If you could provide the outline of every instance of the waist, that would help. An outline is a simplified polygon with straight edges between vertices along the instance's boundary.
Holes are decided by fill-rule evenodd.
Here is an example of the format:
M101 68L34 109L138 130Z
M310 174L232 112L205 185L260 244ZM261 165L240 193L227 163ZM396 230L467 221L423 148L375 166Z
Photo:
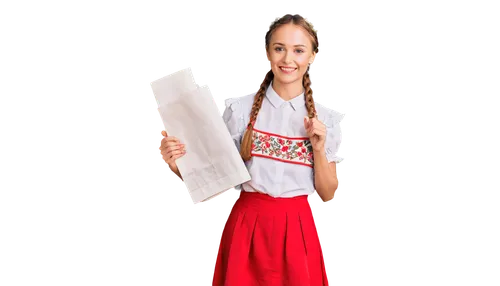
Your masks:
M308 195L303 195L287 198L278 197L276 198L264 193L258 192L247 192L242 188L239 199L238 200L239 204L249 207L268 210L269 211L280 211L291 210L310 209L308 201Z
M236 189L240 190L244 190L250 192L257 192L268 195L274 198L291 198L305 195L307 196L313 194L315 190L314 185L312 186L291 180L284 183L280 183L272 182L266 179L261 180L263 176L257 176L252 178L252 180L239 185Z

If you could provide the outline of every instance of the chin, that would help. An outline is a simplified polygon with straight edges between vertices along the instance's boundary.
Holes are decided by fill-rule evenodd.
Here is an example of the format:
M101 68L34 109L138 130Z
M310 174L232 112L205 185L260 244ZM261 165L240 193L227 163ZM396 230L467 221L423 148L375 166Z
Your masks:
M283 76L279 75L281 76L274 77L274 80L278 81L284 84L287 84L295 82L298 80L302 80L302 77L291 77Z

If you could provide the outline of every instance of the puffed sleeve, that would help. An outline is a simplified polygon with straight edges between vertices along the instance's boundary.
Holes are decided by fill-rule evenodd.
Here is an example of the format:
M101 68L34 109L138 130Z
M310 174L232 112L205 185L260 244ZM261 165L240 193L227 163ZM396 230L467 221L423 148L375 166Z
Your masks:
M342 139L342 135L341 130L340 123L345 115L345 114L340 113L333 110L330 110L325 121L325 125L327 130L326 134L325 147L326 156L329 163L332 162L340 163L344 158L337 155L337 150L338 152Z
M244 130L245 130L243 113L242 110L242 105L239 98L230 98L225 100L225 109L223 113L223 119L230 134L239 152L240 150L241 142Z

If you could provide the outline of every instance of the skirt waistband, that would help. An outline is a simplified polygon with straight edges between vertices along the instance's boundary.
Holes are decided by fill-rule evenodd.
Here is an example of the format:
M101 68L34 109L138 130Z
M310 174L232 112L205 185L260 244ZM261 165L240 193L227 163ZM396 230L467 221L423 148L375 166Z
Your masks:
M263 210L271 212L280 212L290 210L311 210L308 202L308 195L304 195L287 198L280 197L276 198L263 193L255 192L248 192L241 189L240 196L238 200L240 205L250 207L257 210Z

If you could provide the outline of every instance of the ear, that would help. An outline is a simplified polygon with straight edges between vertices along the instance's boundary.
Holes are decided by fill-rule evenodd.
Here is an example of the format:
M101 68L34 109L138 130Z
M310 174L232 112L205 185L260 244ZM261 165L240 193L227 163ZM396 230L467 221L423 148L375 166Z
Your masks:
M312 64L314 61L316 54L317 53L312 53L312 54L309 59L309 62Z
M271 61L269 52L267 48L266 49L266 55L268 60Z

